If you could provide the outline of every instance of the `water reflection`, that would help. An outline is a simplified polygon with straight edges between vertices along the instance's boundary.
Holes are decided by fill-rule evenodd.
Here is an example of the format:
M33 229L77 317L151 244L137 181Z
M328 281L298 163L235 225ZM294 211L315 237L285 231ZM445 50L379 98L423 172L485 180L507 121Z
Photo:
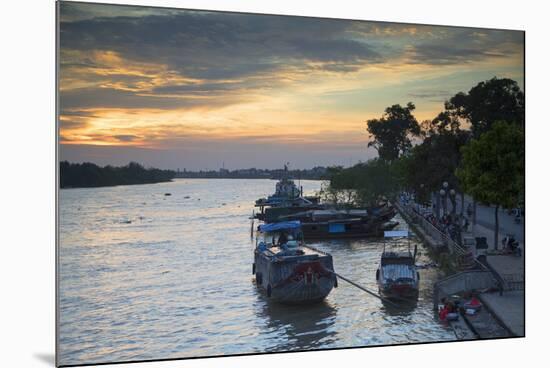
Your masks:
M324 345L334 343L338 332L333 328L335 323L337 310L326 301L308 306L306 307L298 305L285 305L268 302L263 303L260 314L267 322L267 327L284 333L284 337L281 342L267 348L266 351L275 351L302 350L320 348Z
M406 299L401 300L391 301L382 300L382 311L386 314L390 316L402 316L407 315L413 313L418 306L418 297Z

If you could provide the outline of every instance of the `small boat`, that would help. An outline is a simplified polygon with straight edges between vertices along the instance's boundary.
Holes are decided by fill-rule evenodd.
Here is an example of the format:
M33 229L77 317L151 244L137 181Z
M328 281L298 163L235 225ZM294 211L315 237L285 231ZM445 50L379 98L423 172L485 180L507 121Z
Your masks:
M336 276L334 273L332 255L304 244L300 221L289 221L262 225L258 227L259 235L256 239L256 244L254 256L253 272L257 286L262 289L270 300L281 303L290 304L303 304L320 302L329 294L333 287L337 286Z
M419 274L415 265L416 251L416 246L413 254L411 253L410 248L409 232L407 230L403 231L398 230L396 231L384 231L384 248L381 257L379 267L376 272L376 278L379 290L379 294L390 299L416 298L418 296L419 284ZM407 238L408 246L408 250L404 252L394 250L386 251L386 239L399 239Z

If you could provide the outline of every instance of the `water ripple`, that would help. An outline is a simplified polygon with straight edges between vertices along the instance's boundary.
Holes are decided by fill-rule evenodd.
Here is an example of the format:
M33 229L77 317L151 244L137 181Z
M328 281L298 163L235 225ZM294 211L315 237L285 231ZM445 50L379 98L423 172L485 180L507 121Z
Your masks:
M221 180L185 179L163 184L60 190L60 283L59 287L60 325L60 363L64 365L133 360L356 346L454 339L454 334L435 320L431 307L431 287L436 275L434 270L421 270L422 289L418 304L406 310L390 310L379 301L344 283L332 291L325 302L305 308L270 304L254 285L251 270L253 244L250 238L250 216L253 200L272 193L275 183L270 180ZM374 276L382 246L380 241L354 240L319 242L312 244L332 253L337 271L372 289L376 289ZM302 181L306 193L319 190L320 182Z

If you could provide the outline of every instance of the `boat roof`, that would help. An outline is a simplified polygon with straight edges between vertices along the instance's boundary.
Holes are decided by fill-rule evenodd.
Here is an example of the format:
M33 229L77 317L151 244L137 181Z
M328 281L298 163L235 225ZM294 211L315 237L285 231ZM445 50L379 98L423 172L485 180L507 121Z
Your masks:
M392 230L390 231L384 231L384 237L387 238L409 237L409 233L408 230Z
M415 271L414 267L410 267L413 265L407 264L388 264L383 267L383 279L386 283L391 280L393 281L401 279L409 279L414 280L415 276Z
M267 224L263 224L259 226L259 231L263 233L271 232L275 232L287 230L291 230L300 229L301 225L300 221L296 220L297 221L290 221L271 223Z

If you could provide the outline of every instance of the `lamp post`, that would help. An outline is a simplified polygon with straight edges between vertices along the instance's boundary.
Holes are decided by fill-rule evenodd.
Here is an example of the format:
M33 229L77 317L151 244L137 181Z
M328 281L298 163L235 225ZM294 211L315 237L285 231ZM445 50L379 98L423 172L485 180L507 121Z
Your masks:
M449 192L452 205L452 212L453 218L455 217L456 213L456 191L453 189L452 188Z
M452 206L451 215L451 223L456 226L458 226L458 232L456 241L460 244L462 244L462 237L461 232L462 234L461 224L457 224L456 211L456 197L457 193L454 188L449 188L449 183L445 181L442 185L442 189L439 191L440 197L443 201L444 215L447 215L447 204L448 196L451 201Z

